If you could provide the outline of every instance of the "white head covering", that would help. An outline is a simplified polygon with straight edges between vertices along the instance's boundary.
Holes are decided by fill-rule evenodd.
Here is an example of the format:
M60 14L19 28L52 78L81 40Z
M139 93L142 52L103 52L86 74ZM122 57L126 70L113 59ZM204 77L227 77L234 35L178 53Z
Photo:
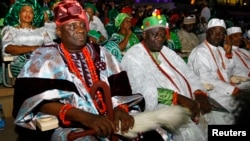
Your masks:
M250 30L248 30L247 33L248 38L250 38Z
M236 33L242 33L242 31L240 27L231 27L227 29L227 34L230 35Z
M196 18L195 15L191 15L189 16L184 18L183 23L184 24L192 24L196 22Z
M222 27L226 29L226 27L225 23L223 19L213 18L214 19L210 19L207 26L207 29L218 26Z

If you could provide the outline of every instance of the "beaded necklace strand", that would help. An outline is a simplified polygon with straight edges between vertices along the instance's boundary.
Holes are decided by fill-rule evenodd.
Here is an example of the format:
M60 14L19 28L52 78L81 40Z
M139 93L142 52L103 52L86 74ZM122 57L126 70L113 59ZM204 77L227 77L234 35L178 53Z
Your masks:
M179 88L172 78L168 75L166 71L163 70L160 66L155 60L151 54L144 41L141 42L146 51L155 64L158 68L171 82L178 90L179 92L180 90ZM193 98L191 87L189 83L185 77L172 65L162 53L161 51L160 53L161 55L167 64L173 69L182 77L186 84L188 88L189 93L191 98Z
M76 66L72 59L70 54L65 48L63 44L62 43L60 44L63 54L64 54L70 70L73 73L79 78L85 87L88 91L89 92L90 92L90 88L86 83L83 78L83 77ZM90 54L86 46L82 49L82 52L85 57L86 61L93 83L98 81L98 76L96 72L96 69ZM107 110L106 106L103 100L102 93L99 91L97 91L95 96L95 100L93 100L96 107L101 114L105 114ZM99 105L98 103L99 101Z
M169 74L166 73L159 65L156 61L151 54L149 50L146 46L143 40L142 42L141 42L148 55L149 55L151 59L160 71L167 77L176 88L179 92L180 91L179 87L177 85L169 75Z

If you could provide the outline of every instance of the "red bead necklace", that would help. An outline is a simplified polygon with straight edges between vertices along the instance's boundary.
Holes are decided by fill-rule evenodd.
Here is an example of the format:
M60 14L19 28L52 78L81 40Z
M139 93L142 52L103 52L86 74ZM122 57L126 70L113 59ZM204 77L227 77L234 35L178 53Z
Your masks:
M88 86L84 80L83 77L76 66L71 57L69 52L65 49L64 45L62 43L60 44L63 54L65 55L70 71L76 75L81 81L84 85L86 89L90 92L90 87L88 87ZM88 66L92 81L93 81L93 83L98 81L98 75L97 75L95 66L90 54L86 46L82 49L82 52L85 57L87 65ZM102 94L99 90L98 92L97 90L95 100L93 100L96 107L101 114L105 114L107 110L106 106L103 99ZM99 105L97 102L98 100L100 103Z

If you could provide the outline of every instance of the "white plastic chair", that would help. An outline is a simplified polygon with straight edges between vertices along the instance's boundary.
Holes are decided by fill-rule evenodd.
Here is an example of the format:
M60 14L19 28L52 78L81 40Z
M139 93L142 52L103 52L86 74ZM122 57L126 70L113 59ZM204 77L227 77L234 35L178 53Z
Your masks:
M13 77L11 72L10 69L10 63L14 60L14 56L1 56L2 68L2 72L3 86L7 87L11 87L15 86L13 84L14 77Z

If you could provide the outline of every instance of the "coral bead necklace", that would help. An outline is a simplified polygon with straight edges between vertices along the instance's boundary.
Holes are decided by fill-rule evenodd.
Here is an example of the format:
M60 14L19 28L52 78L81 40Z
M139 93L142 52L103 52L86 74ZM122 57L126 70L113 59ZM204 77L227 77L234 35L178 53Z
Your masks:
M62 43L60 44L63 54L64 54L70 70L73 73L79 78L85 87L88 91L89 93L90 91L90 87L88 86L83 78L83 77L73 61L73 60L70 54L65 48L63 44ZM95 66L90 54L86 46L84 48L83 46L82 52L85 57L86 61L91 77L93 83L98 81L98 75L97 75ZM106 106L103 100L102 93L99 91L97 91L95 97L95 99L93 100L96 107L101 114L105 114L107 110Z

